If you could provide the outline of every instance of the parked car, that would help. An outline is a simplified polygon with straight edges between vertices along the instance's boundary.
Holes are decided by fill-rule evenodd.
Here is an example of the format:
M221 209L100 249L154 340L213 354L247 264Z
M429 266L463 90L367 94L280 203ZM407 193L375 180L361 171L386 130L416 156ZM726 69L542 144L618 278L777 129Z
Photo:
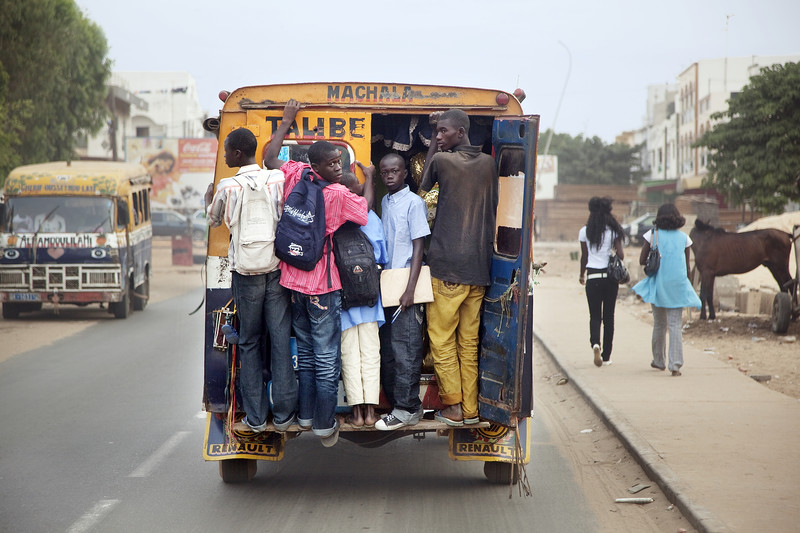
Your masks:
M629 223L623 224L622 227L626 234L626 240L640 246L644 243L643 235L653 227L656 216L654 213L647 213L639 217L638 217Z
M188 228L190 224L190 219L183 215L174 211L164 210L153 210L151 213L151 220L154 236L173 236L186 234ZM194 216L191 219L191 231L192 239L200 241L206 239L207 235L207 226L205 218L200 219Z
M192 230L193 239L198 241L207 239L208 235L208 223L206 217L206 213L205 209L197 209L192 215L192 220L193 232Z

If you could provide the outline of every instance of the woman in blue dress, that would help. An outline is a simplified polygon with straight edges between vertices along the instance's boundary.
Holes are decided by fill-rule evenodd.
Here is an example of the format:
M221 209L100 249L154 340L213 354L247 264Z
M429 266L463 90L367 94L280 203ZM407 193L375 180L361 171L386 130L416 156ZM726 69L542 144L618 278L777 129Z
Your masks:
M673 204L664 204L658 210L654 228L644 235L645 242L642 249L639 263L644 265L651 248L656 248L661 255L660 266L657 272L636 284L633 289L645 302L651 304L654 322L652 338L652 358L651 367L661 370L665 370L666 340L667 329L669 334L668 366L672 376L680 376L683 363L682 340L682 312L684 307L694 307L700 310L701 302L692 285L689 275L690 248L693 243L689 236L678 230L685 225L685 219Z

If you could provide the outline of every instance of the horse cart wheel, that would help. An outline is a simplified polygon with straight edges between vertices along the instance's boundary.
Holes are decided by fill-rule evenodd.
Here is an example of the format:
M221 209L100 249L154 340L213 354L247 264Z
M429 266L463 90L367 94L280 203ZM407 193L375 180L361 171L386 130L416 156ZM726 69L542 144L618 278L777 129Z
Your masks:
M775 333L786 333L790 322L792 311L792 302L790 294L785 292L779 292L775 297L773 302L772 325L772 331Z
M257 461L253 459L228 459L219 461L219 473L224 483L239 483L249 481L255 476L257 469Z

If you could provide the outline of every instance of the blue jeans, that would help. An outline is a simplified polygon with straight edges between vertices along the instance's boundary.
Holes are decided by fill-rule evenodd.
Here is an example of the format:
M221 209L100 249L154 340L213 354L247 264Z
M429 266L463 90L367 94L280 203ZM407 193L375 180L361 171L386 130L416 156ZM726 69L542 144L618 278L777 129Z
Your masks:
M299 421L302 426L311 426L315 435L326 438L336 430L335 412L338 401L338 385L341 369L341 291L335 291L320 295L308 295L292 290L291 295L293 323L298 349L299 407Z
M381 348L381 382L387 398L394 408L392 413L404 422L408 422L412 415L418 412L421 407L421 401L419 397L421 367L423 359L423 325L424 309L421 304L416 304L400 313L394 323L387 322L380 328ZM385 308L386 317L392 316L397 307Z
M290 349L291 321L289 291L280 285L280 270L267 274L251 275L247 276L232 272L232 290L239 323L239 336L238 351L240 363L239 382L243 407L250 425L257 426L267 422L269 406L264 374L265 361L269 361L272 384L273 421L284 422L292 416L297 406L298 387L292 364ZM267 332L269 336L269 357L265 352Z

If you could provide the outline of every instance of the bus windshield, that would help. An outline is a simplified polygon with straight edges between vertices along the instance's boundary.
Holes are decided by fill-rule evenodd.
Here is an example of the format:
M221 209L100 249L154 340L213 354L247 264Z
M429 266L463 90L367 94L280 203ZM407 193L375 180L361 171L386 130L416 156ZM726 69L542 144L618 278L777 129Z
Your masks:
M10 233L103 233L113 231L114 212L112 199L100 197L32 196L30 197L7 197L3 218L0 222L0 231Z

